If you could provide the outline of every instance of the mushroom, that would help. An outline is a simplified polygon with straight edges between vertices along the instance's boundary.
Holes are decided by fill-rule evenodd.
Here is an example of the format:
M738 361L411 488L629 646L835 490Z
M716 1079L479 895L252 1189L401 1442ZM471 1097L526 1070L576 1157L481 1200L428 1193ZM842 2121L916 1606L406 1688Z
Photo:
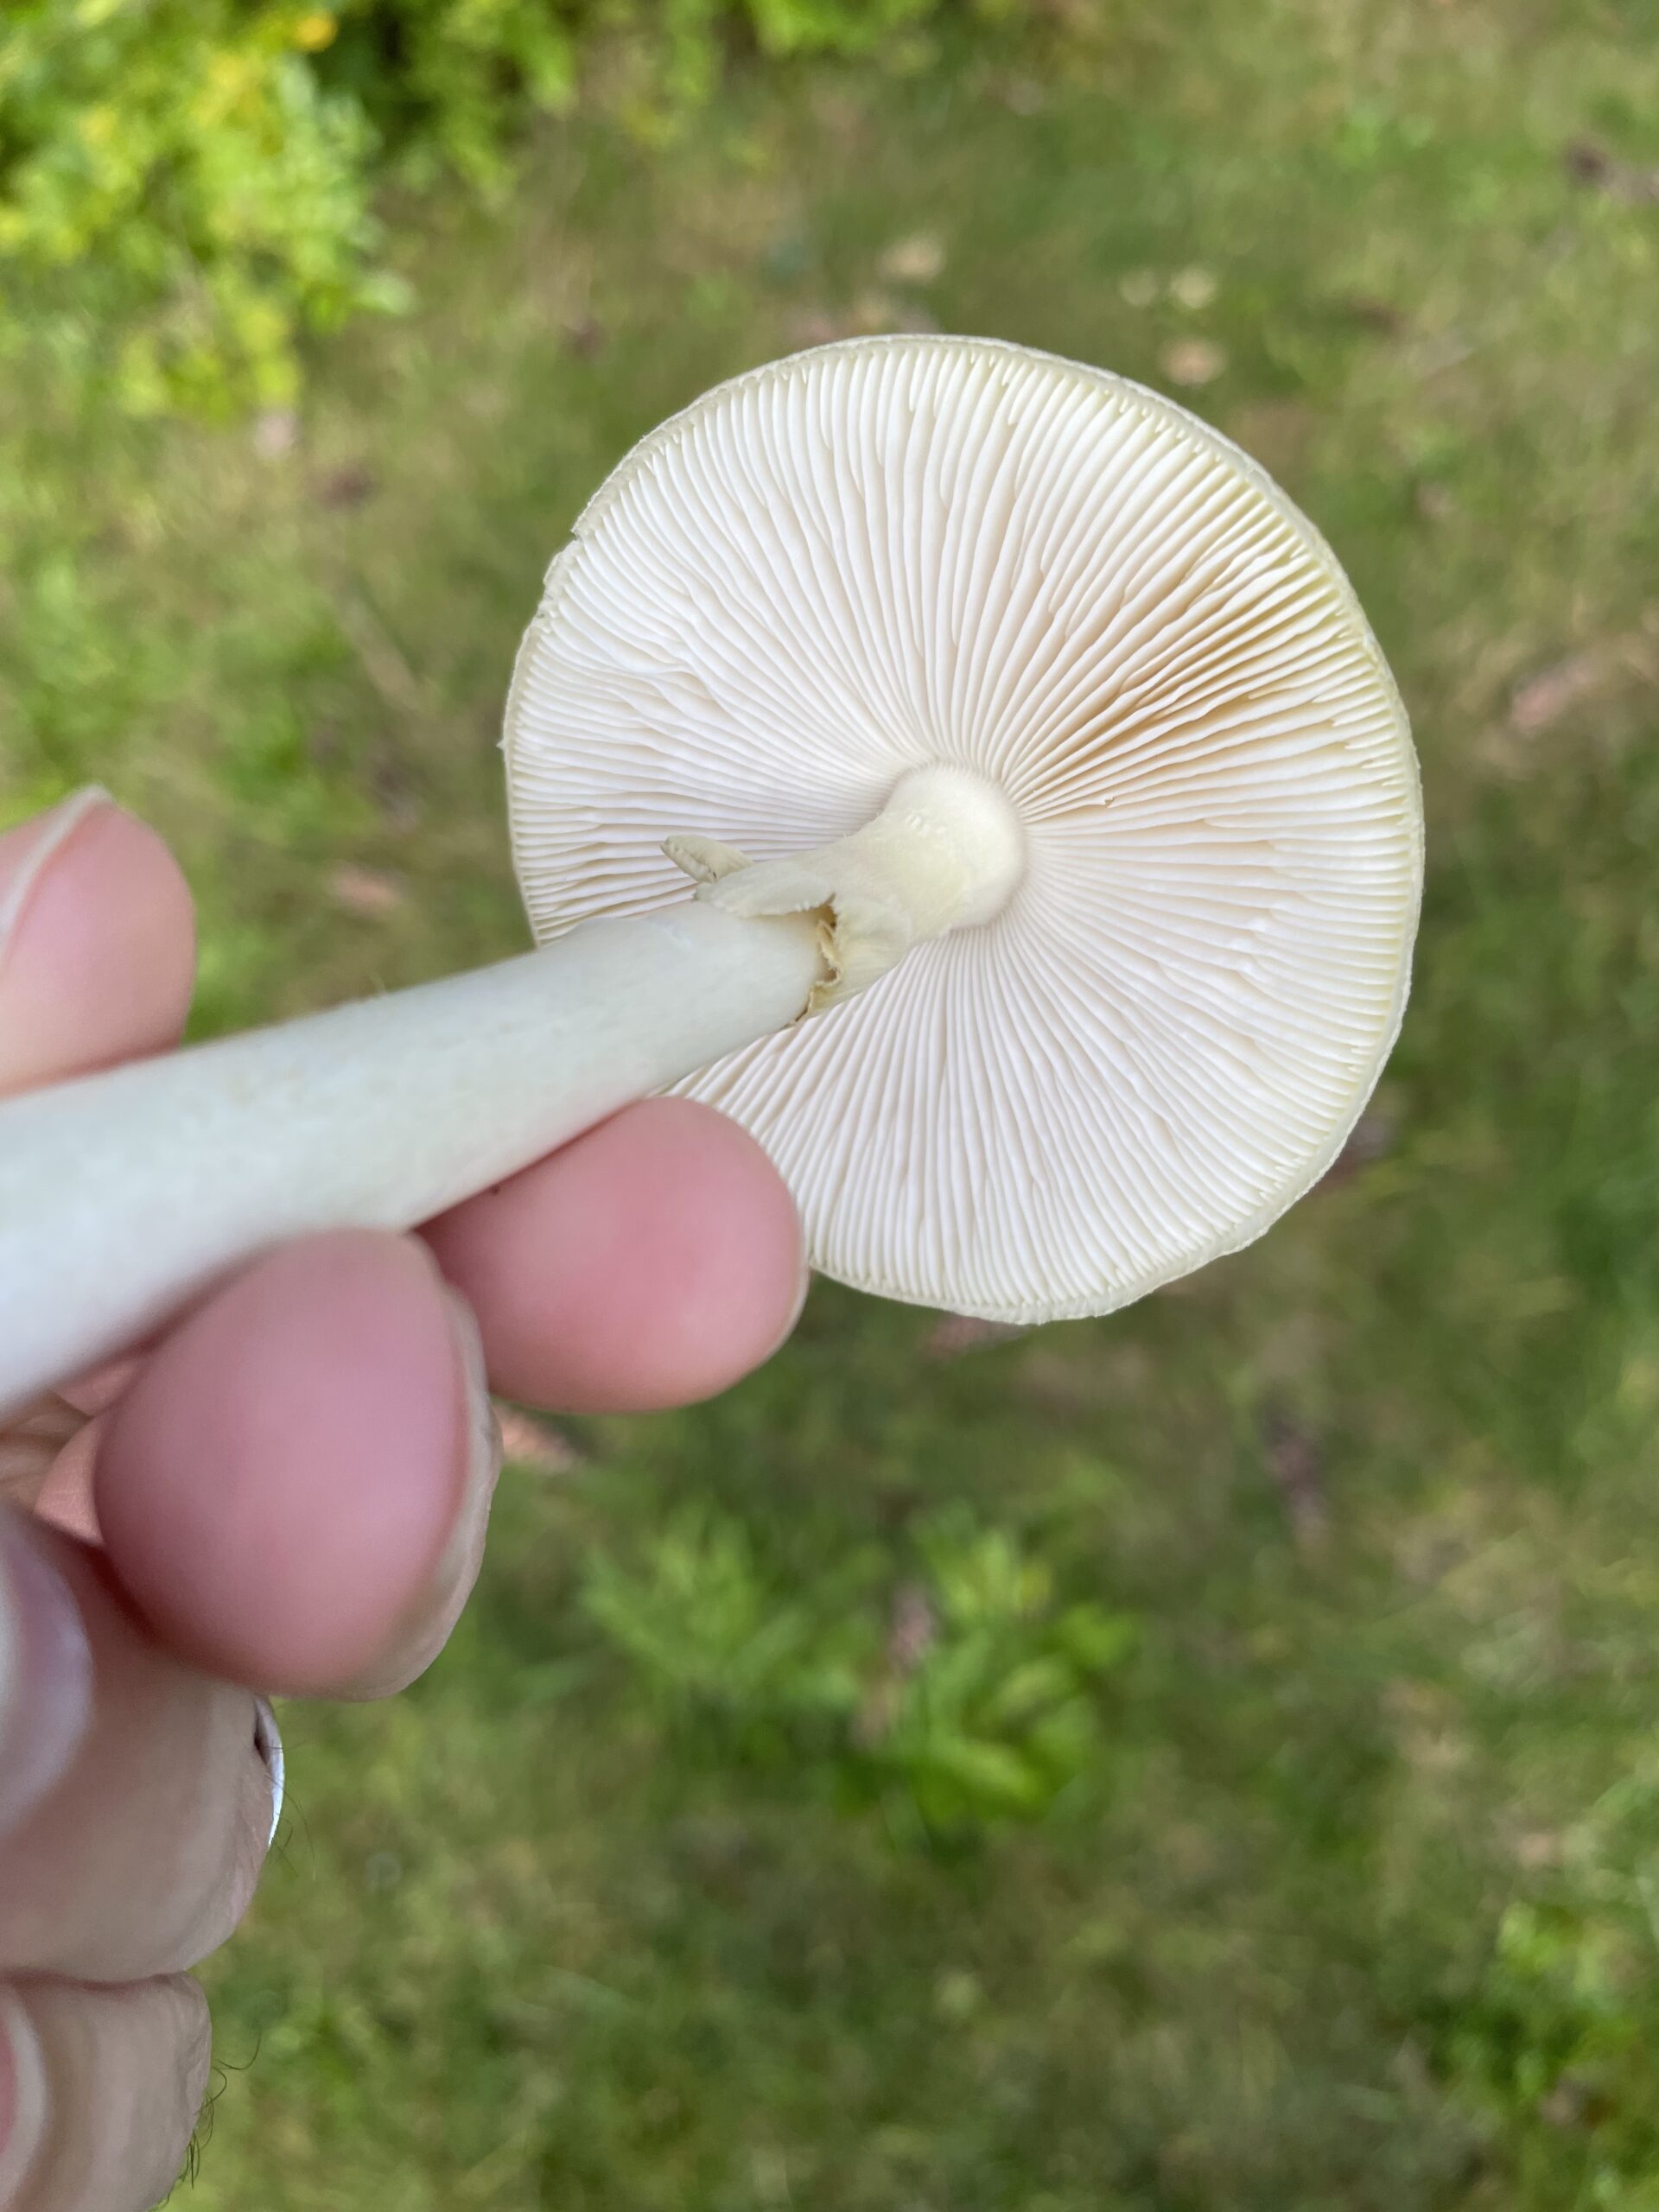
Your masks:
M512 681L504 737L514 861L539 950L496 966L57 1087L0 1107L0 1410L130 1343L225 1270L280 1239L345 1224L405 1228L494 1183L639 1095L669 1087L715 1103L754 1132L795 1192L816 1266L863 1289L1018 1322L1107 1312L1255 1237L1322 1174L1360 1114L1401 1025L1422 879L1420 788L1403 706L1333 554L1258 466L1178 405L1105 372L1000 341L910 336L834 343L721 385L645 438L610 475L553 563Z

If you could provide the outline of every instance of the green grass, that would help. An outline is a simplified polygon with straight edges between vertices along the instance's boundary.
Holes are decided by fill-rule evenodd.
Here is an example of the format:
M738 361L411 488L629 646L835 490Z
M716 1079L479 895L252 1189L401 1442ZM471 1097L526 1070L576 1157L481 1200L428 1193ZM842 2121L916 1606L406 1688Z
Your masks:
M789 1351L723 1402L667 1419L582 1422L575 1471L508 1477L481 1596L448 1656L410 1697L379 1710L287 1709L293 1809L248 1931L209 1971L226 2076L191 2201L210 2209L623 2212L1649 2212L1659 2202L1659 1139L1653 1070L1659 1018L1656 210L1639 183L1659 162L1659 30L1643 1L1452 0L1409 7L1166 5L1116 10L1087 81L1039 82L975 60L897 85L835 73L734 87L691 142L651 157L585 125L550 143L521 201L492 223L425 207L402 232L425 307L322 358L293 452L262 460L247 437L66 422L47 378L4 403L0 682L8 814L98 773L174 836L203 894L203 1029L404 982L519 944L493 751L505 672L546 560L585 494L632 438L714 378L820 334L919 317L1042 344L1174 388L1278 473L1347 563L1412 708L1426 772L1432 865L1416 997L1358 1158L1257 1247L1125 1313L942 1357L931 1317L821 1289ZM1018 1683L1084 1607L1098 1643L1050 1693L1070 1731L1021 1805L912 1712L887 1626L921 1608L939 1624L968 1740L1029 1747ZM1006 1595L970 1620L943 1603L962 1558ZM944 249L932 278L883 275L887 250L918 232ZM1582 141L1623 166L1575 181L1563 149ZM940 1757L971 1777L941 1800Z

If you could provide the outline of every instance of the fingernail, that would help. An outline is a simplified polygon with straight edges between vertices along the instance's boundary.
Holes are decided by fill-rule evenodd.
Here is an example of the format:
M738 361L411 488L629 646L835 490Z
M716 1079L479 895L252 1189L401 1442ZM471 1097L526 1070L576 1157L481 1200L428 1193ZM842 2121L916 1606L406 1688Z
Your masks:
M85 1738L92 1712L92 1662L75 1599L22 1520L10 1511L0 1514L0 1835L19 1827L63 1776Z
M432 1579L431 1588L440 1600L448 1596L457 1576L468 1570L480 1547L501 1465L500 1435L490 1395L481 1340L475 1319L467 1303L446 1286L443 1291L463 1379L466 1465L462 1478L461 1504L455 1525Z
M15 1992L0 1992L0 2206L10 2207L22 2200L22 2186L41 2146L46 2113L46 2075L40 2044L22 2005Z
M102 786L89 785L80 789L43 816L20 825L0 836L0 961L35 889L50 864L88 815L102 805L113 804L111 796Z
M767 1357L775 1356L791 1338L803 1313L812 1283L812 1271L810 1262L803 1257L799 1284L794 1303L787 1321Z
M270 1784L271 1806L267 1851L275 1843L285 1799L285 1758L282 1739L272 1706L265 1699L258 1696L255 1707L254 1748L265 1768Z
M479 1328L468 1306L446 1286L442 1289L459 1363L463 1391L461 1489L451 1532L423 1591L375 1665L340 1693L355 1698L377 1698L405 1686L437 1655L456 1611L459 1599L475 1578L501 1463L500 1436L489 1394Z
M0 2020L0 2161L3 2161L6 2150L12 2135L16 2109L16 2067L12 2042L3 2020Z

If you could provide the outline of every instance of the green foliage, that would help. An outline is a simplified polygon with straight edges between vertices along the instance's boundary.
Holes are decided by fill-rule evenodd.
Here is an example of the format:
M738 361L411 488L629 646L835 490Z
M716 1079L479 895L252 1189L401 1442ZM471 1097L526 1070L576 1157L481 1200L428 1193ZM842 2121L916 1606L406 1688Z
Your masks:
M384 175L429 188L447 180L498 199L512 178L526 121L569 109L584 57L603 38L629 58L623 105L638 125L653 128L707 99L730 41L743 35L768 56L877 54L949 0L10 0L0 53L0 346L43 339L60 372L105 383L128 412L213 411L291 402L301 379L301 340L357 314L406 308L408 284L385 264L373 199Z
M449 172L472 188L496 198L512 175L512 138L531 113L563 113L575 97L580 39L589 30L595 11L588 0L339 0L326 11L338 29L318 51L315 66L321 80L356 101L374 128L378 143L409 182L429 182Z
M805 1597L790 1593L770 1575L741 1522L709 1511L692 1510L679 1516L647 1543L637 1567L598 1550L588 1562L585 1597L590 1616L634 1668L653 1700L669 1719L712 1724L725 1747L760 1753L779 1750L790 1737L819 1719L845 1721L858 1707L860 1667L867 1656L861 1624L840 1619L831 1591L821 1584Z
M793 1779L855 1806L882 1805L894 1834L915 1840L1045 1816L1068 1787L1102 1770L1105 1753L1095 1685L1124 1660L1135 1640L1132 1623L1090 1601L1057 1610L1052 1573L1001 1529L981 1528L966 1512L933 1517L917 1534L918 1577L889 1589L880 1554L862 1554L794 1587L768 1570L741 1523L704 1510L683 1516L650 1541L634 1567L597 1552L588 1567L588 1611L633 1668L658 1716L683 1745L689 1730L712 1728L715 1753L787 1766Z
M1659 2206L1659 1771L1649 1764L1616 1783L1562 1839L1558 1868L1537 1893L1514 1900L1503 1911L1487 1969L1473 1989L1463 1993L1446 2024L1443 2060L1460 2092L1489 2113L1539 2200L1592 2206L1596 2212L1655 2212Z
M46 317L48 339L65 367L85 373L113 345L107 372L123 404L134 411L291 398L297 378L295 338L300 327L328 328L355 310L399 306L404 289L372 262L378 235L367 207L375 134L359 101L326 89L312 66L311 50L333 35L333 16L294 3L244 9L231 0L26 0L10 12L0 48L0 268L9 275L7 336L16 342L23 313Z
M918 1541L922 1577L907 1592L908 1608L895 1607L886 1673L866 1701L856 1736L862 1765L896 1829L948 1830L995 1820L1041 1818L1069 1786L1100 1771L1105 1754L1095 1685L1125 1660L1135 1639L1131 1620L1087 1600L1057 1610L1052 1570L1021 1550L1007 1530L978 1529L969 1514L949 1513L925 1525Z

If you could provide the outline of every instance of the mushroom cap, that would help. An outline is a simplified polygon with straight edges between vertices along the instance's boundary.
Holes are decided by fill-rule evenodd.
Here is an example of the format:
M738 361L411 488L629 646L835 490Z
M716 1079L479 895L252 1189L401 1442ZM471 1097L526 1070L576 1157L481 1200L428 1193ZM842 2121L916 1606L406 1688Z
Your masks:
M515 669L505 730L515 864L537 937L685 896L662 839L691 831L764 861L850 834L873 817L907 770L950 763L990 779L1018 810L1028 847L1024 876L994 919L924 942L861 995L715 1063L677 1087L744 1123L772 1156L801 1206L813 1263L855 1287L1015 1323L1108 1312L1254 1238L1325 1172L1370 1093L1402 1022L1422 879L1421 796L1405 711L1377 645L1329 547L1255 463L1181 407L1109 373L995 340L911 335L838 342L757 369L715 389L643 440L596 493L553 566Z

